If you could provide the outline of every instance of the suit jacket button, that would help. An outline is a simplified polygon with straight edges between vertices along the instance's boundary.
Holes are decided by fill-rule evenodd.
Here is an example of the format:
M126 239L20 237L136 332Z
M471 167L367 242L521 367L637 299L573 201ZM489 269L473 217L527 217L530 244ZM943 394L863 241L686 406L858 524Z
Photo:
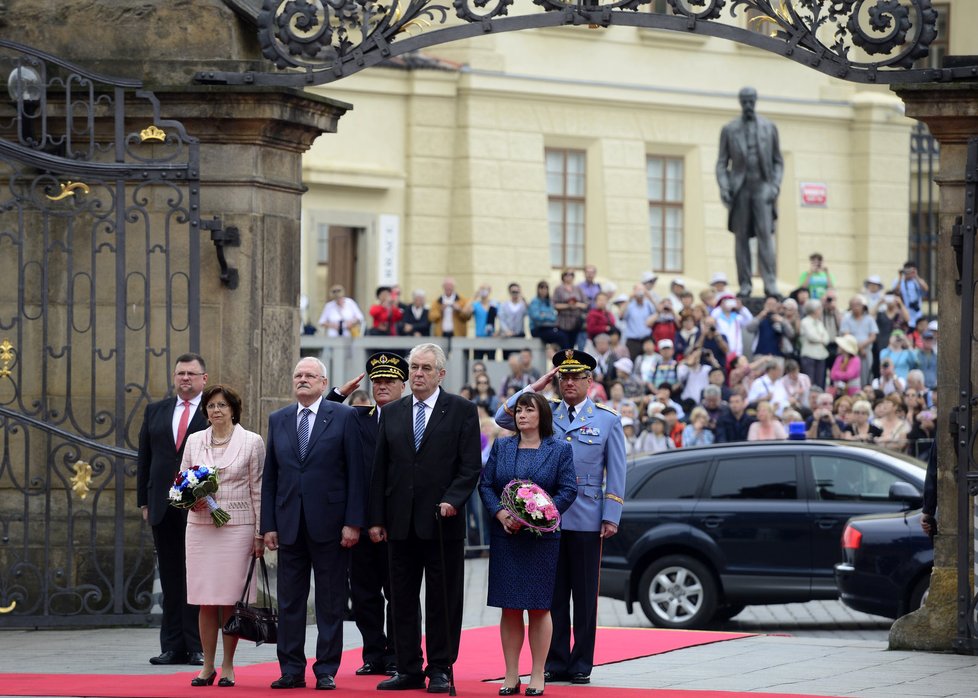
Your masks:
M571 436L567 436L566 439L568 441L572 441L572 437Z

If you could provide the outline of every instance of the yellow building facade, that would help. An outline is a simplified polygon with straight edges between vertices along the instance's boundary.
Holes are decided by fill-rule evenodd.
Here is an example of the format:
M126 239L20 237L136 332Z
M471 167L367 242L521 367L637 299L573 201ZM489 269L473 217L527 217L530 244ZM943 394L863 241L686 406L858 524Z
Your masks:
M308 321L314 324L326 298L327 284L342 283L366 310L376 285L397 283L406 295L416 287L436 295L444 276L453 276L463 296L487 282L499 299L514 280L530 295L541 278L555 283L563 266L597 265L599 280L627 293L645 271L656 270L663 292L670 277L681 276L695 292L718 270L736 279L732 240L714 176L721 126L740 114L737 92L747 84L759 90L758 112L777 124L785 163L777 228L778 277L782 293L795 288L812 252L821 252L842 293L855 292L870 273L891 280L908 255L911 121L903 116L902 102L886 88L842 82L772 54L721 39L626 27L563 27L486 36L430 49L412 68L376 67L315 90L353 105L335 134L321 137L303 160L304 182L302 287L308 299ZM950 2L950 53L969 53L965 27L978 25L978 3Z

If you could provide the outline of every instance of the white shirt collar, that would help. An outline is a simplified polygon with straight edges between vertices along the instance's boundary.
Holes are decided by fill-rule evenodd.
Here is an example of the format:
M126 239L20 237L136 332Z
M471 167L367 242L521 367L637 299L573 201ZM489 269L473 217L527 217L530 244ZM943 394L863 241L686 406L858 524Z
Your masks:
M416 409L418 402L424 402L427 408L433 410L439 396L441 390L439 386L428 398L423 401L419 401L416 397L412 395L412 409Z
M324 396L320 396L315 402L309 405L308 409L310 409L314 416L317 415L322 401ZM300 414L304 407L302 404L297 402L297 415Z

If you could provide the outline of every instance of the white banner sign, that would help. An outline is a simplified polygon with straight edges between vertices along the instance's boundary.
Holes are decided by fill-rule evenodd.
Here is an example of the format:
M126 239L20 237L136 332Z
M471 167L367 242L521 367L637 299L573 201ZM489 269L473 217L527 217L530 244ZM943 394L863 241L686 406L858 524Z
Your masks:
M397 215L385 214L379 216L378 255L378 277L377 286L392 285L398 283L399 231L399 219Z

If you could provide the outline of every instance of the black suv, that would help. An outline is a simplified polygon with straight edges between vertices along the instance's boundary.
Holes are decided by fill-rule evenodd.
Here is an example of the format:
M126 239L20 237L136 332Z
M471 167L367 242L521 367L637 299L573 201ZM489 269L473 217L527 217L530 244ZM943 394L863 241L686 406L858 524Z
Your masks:
M618 533L604 542L600 595L625 600L630 614L637 600L653 625L668 628L697 628L732 618L748 604L774 604L838 598L833 565L841 561L840 540L848 518L859 515L906 510L920 506L925 470L922 462L872 447L832 441L785 441L726 444L684 449L639 457L629 467L624 508Z

